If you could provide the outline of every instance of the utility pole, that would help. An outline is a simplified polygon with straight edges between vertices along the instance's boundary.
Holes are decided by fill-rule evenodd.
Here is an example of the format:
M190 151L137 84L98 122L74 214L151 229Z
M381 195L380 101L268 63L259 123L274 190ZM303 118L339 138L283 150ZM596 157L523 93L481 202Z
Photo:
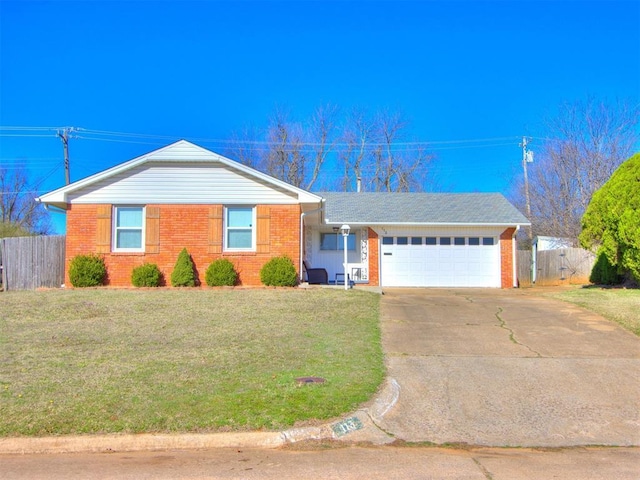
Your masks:
M522 149L522 162L524 177L525 198L526 204L526 214L529 221L531 221L531 208L530 203L529 188L527 167L527 163L533 163L533 152L527 149L528 141L527 137L523 136L521 145ZM528 226L528 236L531 243L533 240L532 233L532 226Z
M66 185L70 185L70 171L69 160L68 147L69 133L73 131L73 128L65 127L62 132L58 131L57 135L61 138L63 145L64 153L64 157L65 179Z

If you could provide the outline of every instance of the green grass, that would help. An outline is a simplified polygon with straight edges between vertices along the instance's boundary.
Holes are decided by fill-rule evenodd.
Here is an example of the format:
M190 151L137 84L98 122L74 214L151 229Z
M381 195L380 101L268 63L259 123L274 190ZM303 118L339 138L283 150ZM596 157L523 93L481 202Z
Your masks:
M640 289L627 289L589 287L585 288L578 288L555 292L549 295L561 300L570 302L588 309L597 313L604 317L616 322L636 335L640 336Z
M379 325L379 296L365 292L322 289L226 290L192 289L128 290L102 289L0 293L0 437L84 433L133 432L205 432L274 429L336 417L357 407L375 392L384 374ZM297 385L295 378L302 376L319 376L328 380L323 384Z

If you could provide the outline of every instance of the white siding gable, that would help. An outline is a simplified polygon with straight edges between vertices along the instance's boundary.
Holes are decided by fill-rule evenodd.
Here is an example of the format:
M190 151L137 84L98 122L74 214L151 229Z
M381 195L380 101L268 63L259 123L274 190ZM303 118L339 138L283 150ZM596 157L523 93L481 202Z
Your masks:
M68 198L71 203L138 204L257 204L292 204L300 201L294 193L252 177L219 162L197 162L173 161L163 157L159 162L151 161L103 179L70 193ZM179 156L180 152L171 152Z
M35 200L66 210L69 203L131 203L218 204L222 203L251 204L318 204L323 198L186 141L182 140L175 143L116 166L43 195Z

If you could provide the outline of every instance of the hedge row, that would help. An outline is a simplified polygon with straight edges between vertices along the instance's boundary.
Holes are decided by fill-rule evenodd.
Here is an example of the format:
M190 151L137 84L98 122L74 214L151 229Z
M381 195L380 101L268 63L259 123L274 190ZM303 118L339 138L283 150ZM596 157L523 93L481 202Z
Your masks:
M103 257L93 255L78 255L71 260L69 271L70 283L75 287L90 287L103 285L107 276L107 271ZM293 286L297 285L298 280L294 265L290 258L284 256L271 258L260 270L260 277L263 284L269 286ZM235 286L238 281L238 275L232 262L227 259L217 259L210 264L205 273L205 281L208 286ZM172 287L192 287L198 284L193 261L185 247L179 255L170 279ZM133 269L131 277L132 285L138 287L157 287L164 283L163 275L156 264L146 263Z

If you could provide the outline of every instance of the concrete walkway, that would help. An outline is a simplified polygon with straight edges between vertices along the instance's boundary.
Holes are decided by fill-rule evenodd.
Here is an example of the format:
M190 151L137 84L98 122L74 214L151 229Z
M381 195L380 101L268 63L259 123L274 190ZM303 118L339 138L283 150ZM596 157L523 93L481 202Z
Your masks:
M565 303L533 295L523 290L477 290L399 289L386 291L383 300L383 342L388 364L388 374L399 383L399 401L378 424L396 438L412 442L457 443L491 446L511 446L640 445L640 339L598 315Z

